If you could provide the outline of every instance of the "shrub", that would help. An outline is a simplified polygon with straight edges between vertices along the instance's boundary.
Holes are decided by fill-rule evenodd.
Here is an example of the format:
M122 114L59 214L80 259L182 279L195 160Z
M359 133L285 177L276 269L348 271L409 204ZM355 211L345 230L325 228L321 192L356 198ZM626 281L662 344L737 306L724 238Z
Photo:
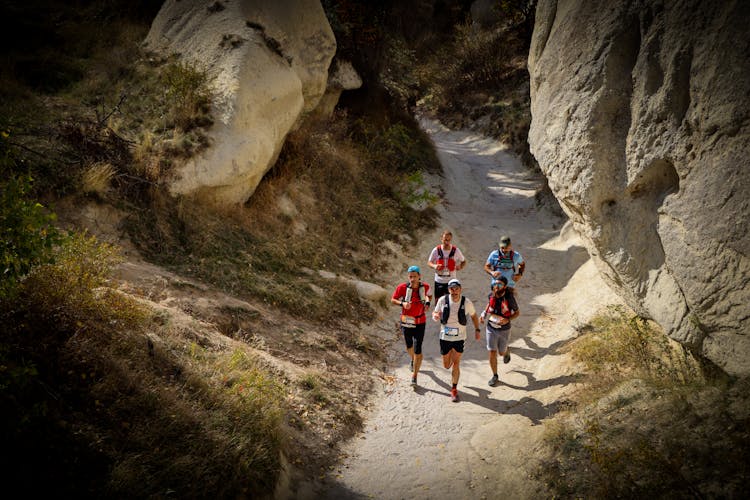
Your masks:
M171 115L174 126L184 131L189 131L194 128L210 125L212 121L209 114L211 101L211 97L208 85L209 81L206 73L185 62L175 62L166 66L162 72L161 78L165 88L167 100L171 110Z
M545 422L545 448L540 450L538 474L551 490L550 495L556 498L639 498L647 496L660 498L707 497L733 498L739 496L749 477L746 465L750 456L750 436L747 431L750 402L747 390L750 379L731 380L708 370L680 345L672 341L654 324L618 308L614 308L606 314L598 316L582 329L582 335L568 346L572 355L587 370L583 385L573 397L574 401L569 410Z
M52 262L52 249L60 240L60 234L54 226L55 215L45 210L42 205L28 197L33 179L27 175L15 174L16 161L12 150L7 140L9 136L4 130L0 135L0 178L5 179L0 182L0 299L6 299L13 295L20 279L27 275L34 265Z
M95 237L80 233L72 233L66 237L54 251L54 262L35 266L24 281L21 289L19 307L25 314L30 333L50 338L50 344L56 345L65 341L67 337L78 331L85 330L89 325L118 320L117 309L108 306L117 298L105 289L100 289L107 281L114 265L120 260L119 250L112 245L98 242ZM127 309L126 316L131 313Z
M634 315L626 313L622 307L612 307L607 314L596 316L583 330L584 334L573 342L569 348L574 359L582 363L589 374L589 386L607 391L627 378L639 378L657 386L689 385L703 382L700 365L683 346L669 339L656 324Z

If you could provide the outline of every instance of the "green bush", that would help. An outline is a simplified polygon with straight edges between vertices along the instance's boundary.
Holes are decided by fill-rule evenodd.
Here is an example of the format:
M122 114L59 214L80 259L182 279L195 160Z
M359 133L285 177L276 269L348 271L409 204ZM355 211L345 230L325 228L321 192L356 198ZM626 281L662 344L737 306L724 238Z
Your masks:
M105 243L98 242L95 237L80 233L74 233L65 238L61 245L54 250L54 263L38 265L34 268L23 284L23 296L28 305L33 308L38 319L45 319L62 330L71 330L92 318L107 318L111 311L102 308L101 291L97 290L106 283L115 264L120 261L119 250L115 247Z
M55 215L49 212L39 203L28 198L32 183L31 176L15 174L16 160L8 140L9 134L4 131L0 133L0 180L0 203L0 299L6 299L14 294L20 280L29 273L34 265L52 262L52 248L60 242L60 234L54 226Z
M208 85L209 81L206 73L185 62L175 62L166 66L162 72L161 79L165 87L167 101L169 105L174 126L186 132L198 127L210 125L212 121L209 114L211 101L211 96Z

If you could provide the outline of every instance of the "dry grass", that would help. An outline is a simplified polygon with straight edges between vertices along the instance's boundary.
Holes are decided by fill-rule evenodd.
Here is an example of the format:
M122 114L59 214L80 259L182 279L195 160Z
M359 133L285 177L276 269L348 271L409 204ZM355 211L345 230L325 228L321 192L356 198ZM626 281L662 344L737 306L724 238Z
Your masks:
M94 194L103 197L110 189L112 180L116 173L115 169L111 164L103 162L98 162L92 164L85 168L81 181L81 191L85 194Z
M491 28L479 28L470 24L457 25L452 38L439 53L431 51L416 60L413 71L423 90L422 101L426 110L435 115L445 124L455 128L476 127L484 133L506 142L522 159L527 165L533 166L533 159L528 150L527 136L531 118L530 111L529 77L526 65L528 50L523 39L522 25L502 25ZM424 43L434 43L433 39Z
M422 199L417 171L435 169L436 160L423 136L398 124L373 125L366 116L354 127L345 115L328 122L310 122L291 136L277 164L247 206L227 211L213 211L167 195L161 184L176 164L208 147L209 99L206 76L190 66L146 56L137 47L148 24L116 18L118 29L100 37L109 24L87 10L78 12L55 4L55 19L66 19L56 36L76 46L53 66L62 72L0 79L0 90L10 90L0 108L23 148L22 166L31 168L39 194L58 196L94 194L130 213L128 231L144 255L178 273L202 281L200 291L185 289L179 307L152 309L111 287L110 272L119 259L116 249L79 234L57 249L54 262L38 266L23 281L17 300L0 303L0 425L4 452L0 468L31 496L196 497L260 497L271 493L279 474L281 453L288 453L307 474L334 459L337 444L361 426L360 408L369 388L369 373L360 369L363 363L383 362L384 346L352 325L375 317L374 305L364 302L345 280L322 281L313 271L321 269L372 279L372 270L383 263L382 241L412 242L410 220L435 218L434 210L416 211L408 205L414 196ZM217 289L248 299L263 312L196 311L195 292L222 295ZM393 179L412 179L411 188L395 189ZM33 56L52 61L55 51L47 48ZM351 140L366 137L365 146Z
M540 461L539 475L557 498L652 497L664 498L703 497L733 498L740 495L750 475L747 464L750 452L748 380L730 380L703 366L678 344L666 338L656 326L621 310L614 310L593 320L570 347L572 356L584 365L587 375L582 390L576 395L574 407L546 423L546 448Z
M384 239L397 241L410 232L410 221L418 216L423 220L434 220L435 210L431 208L418 212L409 205L416 197L425 197L419 190L417 152L401 155L396 153L418 148L418 138L398 126L396 136L373 129L369 133L382 146L374 150L357 145L348 138L345 117L336 117L329 122L311 122L290 135L277 162L245 207L211 210L184 200L176 204L166 197L151 195L152 211L130 219L127 230L145 255L182 273L197 277L239 296L258 298L295 316L333 322L343 319L366 321L374 317L373 306L360 299L352 286L338 280L321 280L315 271L324 270L370 280L377 279L370 270L381 265L387 257L381 249ZM393 185L393 178L414 176L414 192Z
M110 270L118 258L116 249L83 235L74 235L57 250L55 263L36 267L22 284L18 299L1 307L3 341L0 345L0 393L4 454L2 469L19 484L27 480L27 494L34 496L50 491L77 496L94 491L108 496L149 497L171 489L177 496L244 496L251 492L270 492L275 484L283 442L282 425L286 411L284 391L269 367L258 360L249 346L229 341L196 320L173 322L107 286ZM37 473L46 481L30 481Z

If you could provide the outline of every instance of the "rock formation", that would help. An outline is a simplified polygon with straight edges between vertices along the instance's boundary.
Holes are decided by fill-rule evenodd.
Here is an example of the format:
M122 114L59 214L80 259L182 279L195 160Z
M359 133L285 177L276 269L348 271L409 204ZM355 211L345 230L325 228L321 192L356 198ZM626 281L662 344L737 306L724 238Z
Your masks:
M329 66L336 50L335 39L319 0L218 0L214 2L195 0L167 0L153 22L145 43L147 49L167 55L175 54L207 71L212 80L216 122L210 132L213 146L181 167L170 187L172 193L191 195L208 202L225 205L245 202L251 196L263 176L276 160L287 134L305 114L315 109L326 90Z
M529 62L533 119L529 136L531 150L549 180L550 187L573 222L608 282L636 311L659 322L672 337L699 352L733 375L750 374L750 328L744 323L750 315L750 225L748 221L750 198L750 40L746 32L750 22L750 4L744 1L660 0L615 0L600 4L577 0L539 0Z
M345 90L349 90L359 88L363 83L359 75L349 61L335 60L329 73L329 78L325 94L321 98L316 111L320 116L330 117L338 103L341 93Z

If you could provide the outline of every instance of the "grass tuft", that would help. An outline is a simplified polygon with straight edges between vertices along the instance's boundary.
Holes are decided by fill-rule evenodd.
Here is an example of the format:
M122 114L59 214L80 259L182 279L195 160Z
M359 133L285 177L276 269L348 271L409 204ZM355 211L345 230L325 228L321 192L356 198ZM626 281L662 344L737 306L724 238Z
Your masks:
M573 408L545 422L545 447L541 454L538 476L557 498L604 497L734 497L742 494L742 486L749 479L750 435L746 430L750 419L750 403L747 379L731 380L704 366L679 344L667 338L655 324L616 308L595 318L582 331L582 335L569 345L570 354L584 367L586 374L582 388L576 395Z

